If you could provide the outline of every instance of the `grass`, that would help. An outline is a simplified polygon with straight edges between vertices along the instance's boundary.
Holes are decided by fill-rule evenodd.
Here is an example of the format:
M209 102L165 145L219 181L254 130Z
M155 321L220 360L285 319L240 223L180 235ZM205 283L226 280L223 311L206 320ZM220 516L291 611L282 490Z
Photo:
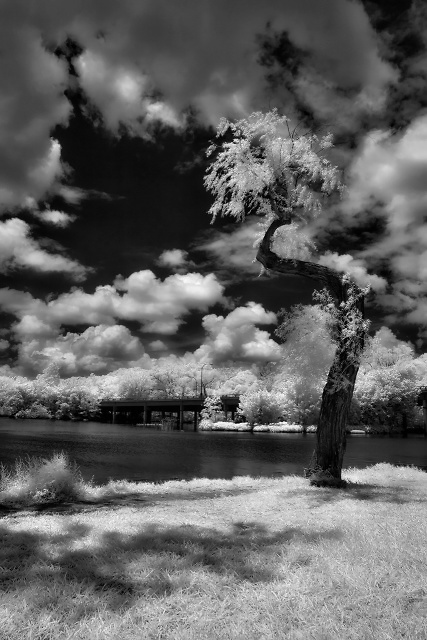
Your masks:
M76 465L71 463L65 453L56 453L49 459L28 457L24 459L18 459L13 468L9 469L3 465L0 465L0 505L23 506L37 504L62 502L75 500L84 495L84 482Z
M8 513L1 519L0 640L101 639L251 640L284 638L294 640L426 639L427 633L427 475L416 469L381 464L364 470L348 469L344 475L349 484L345 491L310 487L305 479L293 476L278 479L236 478L230 481L205 479L161 484L112 482L102 487L80 484L80 502L67 507L49 506L43 511L22 510Z

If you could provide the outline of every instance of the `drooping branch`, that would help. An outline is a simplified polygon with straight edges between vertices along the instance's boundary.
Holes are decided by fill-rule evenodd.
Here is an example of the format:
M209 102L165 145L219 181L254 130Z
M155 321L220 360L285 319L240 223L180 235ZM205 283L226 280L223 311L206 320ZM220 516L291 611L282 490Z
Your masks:
M281 258L271 250L271 244L275 231L287 223L282 219L274 219L267 229L259 246L256 258L266 269L286 275L298 275L319 282L329 289L336 298L338 303L345 299L345 288L338 273L328 267L311 262L304 261L296 259Z

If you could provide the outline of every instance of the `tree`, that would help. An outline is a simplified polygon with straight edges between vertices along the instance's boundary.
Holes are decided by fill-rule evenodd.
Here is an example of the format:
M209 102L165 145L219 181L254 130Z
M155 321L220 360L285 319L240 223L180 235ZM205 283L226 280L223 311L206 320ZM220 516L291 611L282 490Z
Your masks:
M276 422L284 415L284 407L285 401L284 394L278 391L268 390L261 384L257 384L240 396L239 408L238 410L239 414L244 416L250 425L261 424L271 424Z
M203 404L203 408L200 414L201 420L201 425L203 422L208 423L214 423L223 418L224 416L222 408L222 403L220 395L213 395L211 396L206 396Z
M341 473L346 441L346 425L355 382L367 332L367 323L364 318L364 292L348 277L342 277L337 271L308 259L314 248L303 228L321 212L323 197L342 190L338 170L325 156L326 150L333 146L330 134L320 138L311 134L298 134L296 129L291 131L288 119L274 110L265 114L258 112L235 123L222 118L216 135L221 141L210 146L206 154L214 157L206 172L205 187L215 196L210 211L213 221L218 215L230 216L242 222L250 213L261 217L262 229L256 257L265 270L287 275L298 275L315 281L324 288L317 301L330 313L332 334L335 345L335 355L324 387L318 424L316 448L307 472L311 482L342 486Z
M363 356L354 394L351 419L355 423L374 425L376 429L390 433L395 429L401 430L405 433L408 426L412 426L416 418L417 377L418 379L417 365L414 355L414 348L408 343L398 340L388 328L382 327L373 338L369 339L367 347Z
M287 399L284 417L289 421L304 425L312 425L318 421L322 392L325 380L334 358L335 348L329 329L331 315L317 304L311 305L297 304L288 311L282 311L279 315L281 321L275 333L284 343L282 347L283 359L276 364L271 383L273 389L282 391Z

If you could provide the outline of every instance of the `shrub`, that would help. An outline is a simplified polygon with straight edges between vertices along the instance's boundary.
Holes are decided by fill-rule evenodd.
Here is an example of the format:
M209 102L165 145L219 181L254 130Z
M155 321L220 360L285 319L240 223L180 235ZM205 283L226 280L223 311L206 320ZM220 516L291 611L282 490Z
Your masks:
M49 419L53 417L47 408L39 403L35 402L30 407L26 409L22 409L15 414L15 418L24 419L22 418L31 419Z
M235 424L234 422L221 421L214 423L210 421L206 420L202 420L199 426L199 430L204 431L231 431L235 432L246 431L252 431L252 426L244 422Z
M0 466L0 503L21 506L41 503L70 501L81 497L84 484L80 472L75 464L71 463L64 452L54 454L50 459L42 458L28 458L24 460L20 459L15 462L14 468L10 469Z
M204 401L203 408L200 414L201 418L201 424L208 424L217 422L224 417L224 413L222 409L222 402L220 396L214 395L210 396L207 396Z
M283 414L283 404L284 400L283 396L280 392L270 391L259 387L250 390L240 396L238 413L245 416L249 424L270 424L278 421Z
M220 422L214 423L206 421L200 424L199 429L207 431L229 431L238 432L247 431L257 433L261 432L274 433L300 433L304 432L311 433L315 433L317 428L313 425L307 426L305 427L299 424L293 424L286 422L280 422L276 424L260 425L253 426L246 422L237 423L229 422Z

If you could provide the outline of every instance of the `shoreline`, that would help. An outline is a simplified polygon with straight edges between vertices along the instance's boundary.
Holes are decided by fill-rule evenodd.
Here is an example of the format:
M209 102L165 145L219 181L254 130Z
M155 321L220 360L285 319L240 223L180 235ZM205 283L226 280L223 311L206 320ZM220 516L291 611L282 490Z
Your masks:
M246 423L219 422L214 423L206 421L199 425L198 431L248 432L249 433L284 433L307 434L312 434L317 432L317 425L302 425L283 422L267 425L250 425ZM380 425L360 427L355 425L354 427L347 430L347 435L393 435L405 437L405 432L389 430ZM423 430L419 428L407 430L406 435L423 435Z

